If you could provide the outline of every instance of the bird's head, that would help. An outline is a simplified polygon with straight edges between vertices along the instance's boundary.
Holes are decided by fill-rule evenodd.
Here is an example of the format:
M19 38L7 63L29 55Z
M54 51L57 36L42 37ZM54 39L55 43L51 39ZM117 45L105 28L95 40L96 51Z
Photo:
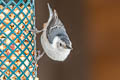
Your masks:
M54 39L53 41L53 45L52 46L57 49L61 51L68 50L72 50L72 46L71 42L67 36L61 35L57 35Z

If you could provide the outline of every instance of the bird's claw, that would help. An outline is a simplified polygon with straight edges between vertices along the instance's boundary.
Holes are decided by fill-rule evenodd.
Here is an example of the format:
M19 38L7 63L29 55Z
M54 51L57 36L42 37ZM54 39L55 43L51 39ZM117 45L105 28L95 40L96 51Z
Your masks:
M40 53L40 51L37 51L38 55L37 57L37 61L43 57L44 53L45 52Z

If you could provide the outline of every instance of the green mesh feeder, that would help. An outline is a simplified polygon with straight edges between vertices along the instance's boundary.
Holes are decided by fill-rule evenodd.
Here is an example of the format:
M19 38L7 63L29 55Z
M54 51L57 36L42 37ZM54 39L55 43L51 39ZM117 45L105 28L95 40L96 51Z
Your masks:
M36 54L36 40L35 42L36 35L33 33L28 30L30 30L35 28L35 7L34 0L0 0L0 80L35 80L35 78L37 75L37 70L35 60Z

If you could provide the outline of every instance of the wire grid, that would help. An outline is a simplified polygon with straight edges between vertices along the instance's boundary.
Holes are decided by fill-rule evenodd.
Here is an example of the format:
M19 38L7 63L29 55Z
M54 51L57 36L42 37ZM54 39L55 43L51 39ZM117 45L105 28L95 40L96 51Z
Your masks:
M35 28L35 18L34 20L35 13L34 0L0 0L0 80L33 80L37 75L36 69L36 65L32 63L36 60L34 59L35 53L35 51L36 41L34 40L36 35L28 30Z

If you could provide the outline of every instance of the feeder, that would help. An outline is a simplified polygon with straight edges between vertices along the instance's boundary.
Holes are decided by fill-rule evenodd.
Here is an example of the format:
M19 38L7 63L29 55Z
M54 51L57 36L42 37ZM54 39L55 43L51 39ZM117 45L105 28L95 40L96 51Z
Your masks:
M29 31L30 30L35 28L35 7L34 0L0 0L0 80L35 80L35 79L37 76L37 67L36 69L37 64L35 63L36 51L36 39L35 41L36 36L34 33Z

